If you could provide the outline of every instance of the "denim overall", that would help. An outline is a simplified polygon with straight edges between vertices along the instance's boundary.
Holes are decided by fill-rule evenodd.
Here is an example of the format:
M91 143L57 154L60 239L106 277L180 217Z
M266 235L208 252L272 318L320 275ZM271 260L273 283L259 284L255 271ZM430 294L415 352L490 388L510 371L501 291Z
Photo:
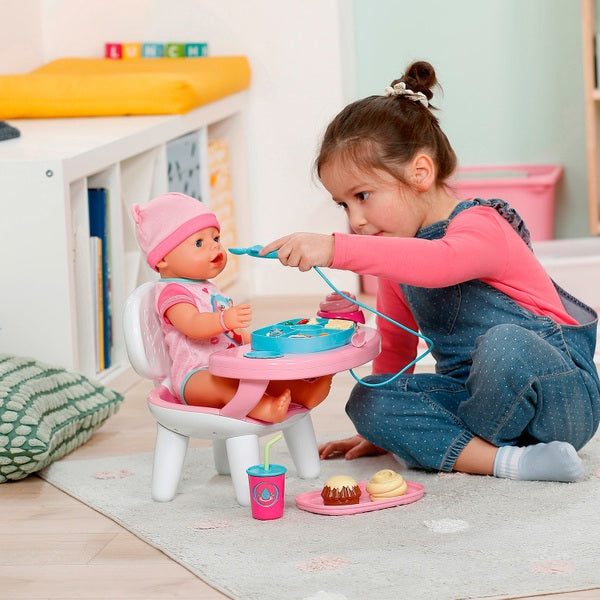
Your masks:
M373 443L396 455L410 465L432 470L451 471L458 455L475 435L495 445L524 445L555 440L568 441L578 450L591 439L598 426L600 411L600 381L593 361L598 319L596 312L555 285L567 312L577 320L579 326L560 325L548 317L538 316L523 308L502 292L479 280L471 280L450 287L430 289L399 284L422 333L434 342L433 355L436 361L436 374L405 374L391 382L374 388L356 384L345 409L359 433ZM476 205L493 206L529 245L529 233L518 214L502 200L474 200L459 203L448 219L420 229L415 237L435 240L444 236L450 220L460 212ZM391 376L382 374L366 377L369 384L384 381Z

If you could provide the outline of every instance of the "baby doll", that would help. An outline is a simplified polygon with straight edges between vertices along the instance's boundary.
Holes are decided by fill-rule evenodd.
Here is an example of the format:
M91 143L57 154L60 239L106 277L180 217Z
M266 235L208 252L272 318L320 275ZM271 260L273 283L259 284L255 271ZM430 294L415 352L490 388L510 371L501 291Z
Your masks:
M227 263L227 253L220 243L220 226L216 217L202 202L180 193L166 193L141 206L132 206L132 214L136 227L136 237L149 265L161 275L156 285L156 307L172 362L171 379L174 392L186 404L221 408L231 400L237 391L239 380L212 375L208 370L208 358L213 352L249 342L249 335L246 329L251 321L251 307L247 304L234 305L210 280L222 272ZM285 417L291 401L311 409L324 400L330 389L332 376L324 376L313 380L271 381L263 396L249 413L250 417L269 422L281 422Z

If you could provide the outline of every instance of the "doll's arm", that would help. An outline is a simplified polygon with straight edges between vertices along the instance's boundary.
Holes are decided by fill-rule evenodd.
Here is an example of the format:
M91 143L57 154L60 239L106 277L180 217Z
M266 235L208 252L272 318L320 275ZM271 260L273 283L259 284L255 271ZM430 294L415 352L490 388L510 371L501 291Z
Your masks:
M193 338L209 338L229 330L248 327L251 321L251 307L247 304L242 304L231 307L222 312L200 312L193 304L182 302L173 305L165 311L165 315L174 327L187 336Z

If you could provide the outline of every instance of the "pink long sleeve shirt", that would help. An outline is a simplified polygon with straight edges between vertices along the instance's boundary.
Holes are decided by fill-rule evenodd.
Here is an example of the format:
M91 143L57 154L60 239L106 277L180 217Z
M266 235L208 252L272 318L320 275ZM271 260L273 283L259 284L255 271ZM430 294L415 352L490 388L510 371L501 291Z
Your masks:
M574 325L579 324L566 311L550 278L533 253L505 219L493 207L477 206L461 212L451 220L443 237L435 240L412 238L354 235L335 233L335 253L331 268L351 270L359 274L370 274L379 277L377 309L382 313L414 330L417 325L398 284L430 288L447 287L471 280L478 279L501 291L521 306L537 315L546 316L561 324ZM382 335L382 351L373 363L373 373L393 373L415 359L418 339L384 319L377 317L377 326Z

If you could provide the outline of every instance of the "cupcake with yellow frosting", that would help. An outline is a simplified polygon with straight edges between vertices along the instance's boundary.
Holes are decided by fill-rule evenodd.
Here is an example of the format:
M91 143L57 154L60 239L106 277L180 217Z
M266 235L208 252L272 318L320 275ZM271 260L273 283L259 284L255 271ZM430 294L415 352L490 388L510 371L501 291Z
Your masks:
M398 473L390 469L384 469L375 473L366 485L366 490L369 494L371 501L393 498L405 494L407 490L407 484L403 477Z

